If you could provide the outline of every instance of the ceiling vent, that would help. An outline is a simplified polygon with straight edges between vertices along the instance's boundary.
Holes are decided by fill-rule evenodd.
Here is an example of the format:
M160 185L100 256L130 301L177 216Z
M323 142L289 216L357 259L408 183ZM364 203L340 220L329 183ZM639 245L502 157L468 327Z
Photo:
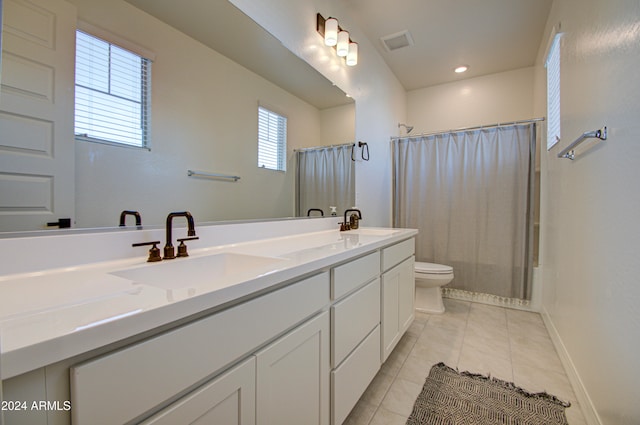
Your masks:
M408 30L405 30L400 32L385 36L380 38L386 50L390 52L406 47L411 46L414 44L412 37Z

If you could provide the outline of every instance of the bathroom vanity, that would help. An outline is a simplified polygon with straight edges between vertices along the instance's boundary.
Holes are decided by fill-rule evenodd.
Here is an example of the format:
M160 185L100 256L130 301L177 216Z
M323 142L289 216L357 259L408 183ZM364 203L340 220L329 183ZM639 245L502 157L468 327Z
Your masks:
M198 229L200 240L190 248L191 257L150 264L139 250L136 257L48 270L19 273L0 277L2 356L3 399L25 403L26 410L3 411L6 424L188 424L197 420L219 424L341 424L413 320L414 279L413 272L415 230L368 228L339 233L330 219L322 219L333 229L271 235L250 224L240 232L267 235L262 240L222 235L225 229ZM38 296L22 305L8 305L20 299L22 289ZM46 402L43 409L33 409L33 402ZM230 242L207 246L207 240Z

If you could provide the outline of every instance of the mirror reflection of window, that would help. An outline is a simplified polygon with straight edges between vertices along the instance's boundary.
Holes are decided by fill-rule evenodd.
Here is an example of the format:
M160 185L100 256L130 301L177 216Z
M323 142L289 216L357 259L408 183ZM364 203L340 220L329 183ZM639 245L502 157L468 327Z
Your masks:
M286 171L286 148L287 118L284 116L262 106L258 106L258 167L279 171Z
M150 121L151 61L116 45L79 30L76 35L75 128L75 135L78 140L102 142L144 148L149 146Z

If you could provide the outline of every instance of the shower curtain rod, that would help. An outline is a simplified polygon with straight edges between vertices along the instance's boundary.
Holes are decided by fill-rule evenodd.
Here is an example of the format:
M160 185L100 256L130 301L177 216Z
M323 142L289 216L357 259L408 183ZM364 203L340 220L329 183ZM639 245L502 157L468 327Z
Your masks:
M312 147L306 148L294 149L294 152L299 152L315 150L329 149L333 148L342 147L352 146L356 143L353 142L352 143L348 143L329 145Z
M535 118L527 120L508 122L498 123L494 124L477 126L440 131L423 133L409 136L408 135L402 136L392 136L390 140L405 139L411 139L435 135L473 130L493 128L497 127L523 124L539 122L546 119L542 117L540 118Z

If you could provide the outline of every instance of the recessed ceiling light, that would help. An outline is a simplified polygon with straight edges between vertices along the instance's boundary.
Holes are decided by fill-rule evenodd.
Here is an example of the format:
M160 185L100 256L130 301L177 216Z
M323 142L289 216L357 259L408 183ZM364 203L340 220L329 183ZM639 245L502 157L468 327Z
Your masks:
M454 72L458 73L462 73L467 71L469 67L465 65L463 65L456 67L454 70Z

